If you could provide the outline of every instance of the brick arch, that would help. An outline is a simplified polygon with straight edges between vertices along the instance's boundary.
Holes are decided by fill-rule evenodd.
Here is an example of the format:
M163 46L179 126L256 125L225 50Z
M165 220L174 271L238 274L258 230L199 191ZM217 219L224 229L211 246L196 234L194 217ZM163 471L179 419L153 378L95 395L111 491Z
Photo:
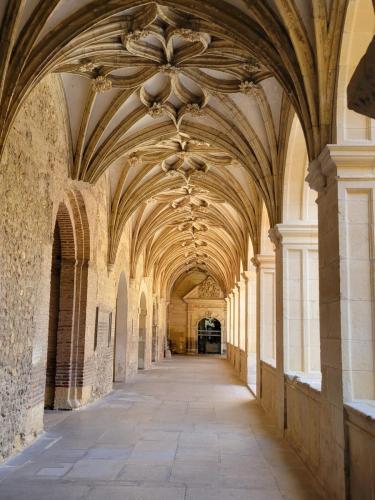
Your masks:
M83 398L85 373L84 371L87 296L88 268L90 253L90 237L88 220L83 197L78 191L70 190L59 205L55 225L54 239L58 229L61 252L60 281L59 285L58 322L56 334L56 360L54 408L70 409L80 406ZM50 321L49 343L53 338ZM50 318L51 316L51 307L57 305L50 304ZM48 359L47 361L47 374L48 372Z

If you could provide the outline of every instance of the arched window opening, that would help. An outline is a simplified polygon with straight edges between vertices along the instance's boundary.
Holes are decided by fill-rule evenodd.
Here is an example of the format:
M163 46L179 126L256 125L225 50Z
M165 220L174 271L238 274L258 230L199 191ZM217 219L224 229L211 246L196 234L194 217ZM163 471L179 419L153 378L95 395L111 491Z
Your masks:
M277 271L282 275L282 282L278 281L279 288L278 293L283 296L283 306L279 320L283 322L284 350L284 357L283 364L285 372L302 375L309 378L320 379L320 340L319 317L319 275L318 252L318 234L316 192L310 189L305 179L307 172L308 160L307 149L300 121L295 115L291 128L286 159L285 186L283 204L283 219L282 224L278 224L276 229L277 237L278 264Z

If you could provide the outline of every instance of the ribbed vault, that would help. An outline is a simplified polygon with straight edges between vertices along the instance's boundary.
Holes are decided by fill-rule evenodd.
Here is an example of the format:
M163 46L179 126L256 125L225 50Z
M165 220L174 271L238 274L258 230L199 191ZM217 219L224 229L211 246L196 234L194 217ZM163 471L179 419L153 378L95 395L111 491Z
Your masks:
M338 49L347 0L299 2L292 0L222 0L161 0L157 3L138 0L79 0L72 2L61 0L7 0L0 9L2 24L0 44L0 121L2 125L0 143L2 148L20 107L28 95L43 77L50 73L60 73L65 92L71 136L72 160L70 174L73 179L93 183L106 174L110 185L111 209L109 220L110 241L107 261L113 265L125 225L130 224L132 236L131 249L131 276L135 273L140 256L144 256L144 276L152 275L161 295L165 296L179 275L192 269L202 269L213 275L224 291L228 291L239 276L240 269L246 267L249 237L255 252L259 252L260 214L263 201L267 209L271 226L281 220L283 180L286 149L292 118L296 112L303 128L310 159L314 159L325 144L334 139L334 95Z

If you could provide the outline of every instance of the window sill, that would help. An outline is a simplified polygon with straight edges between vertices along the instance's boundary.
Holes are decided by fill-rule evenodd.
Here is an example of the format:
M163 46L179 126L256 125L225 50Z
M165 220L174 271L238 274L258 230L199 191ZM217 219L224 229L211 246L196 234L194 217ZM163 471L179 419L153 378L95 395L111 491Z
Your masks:
M375 400L353 400L355 401L347 402L346 401L345 406L349 411L353 410L358 413L375 422Z
M320 372L306 373L292 372L288 372L290 373L286 373L286 377L288 378L291 383L298 383L305 386L310 389L311 389L321 394L322 384L322 377Z

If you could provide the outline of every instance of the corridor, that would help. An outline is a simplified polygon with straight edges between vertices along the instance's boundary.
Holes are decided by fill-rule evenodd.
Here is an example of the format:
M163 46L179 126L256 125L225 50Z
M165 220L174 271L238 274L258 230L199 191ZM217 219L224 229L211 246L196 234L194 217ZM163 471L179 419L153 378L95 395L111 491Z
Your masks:
M228 362L217 357L178 357L160 363L151 370L139 373L133 382L120 385L107 397L75 412L50 412L46 414L46 431L32 446L0 467L0 500L221 500L313 500L321 498L315 491L314 482L301 462L285 441L279 439L245 386L240 383Z

